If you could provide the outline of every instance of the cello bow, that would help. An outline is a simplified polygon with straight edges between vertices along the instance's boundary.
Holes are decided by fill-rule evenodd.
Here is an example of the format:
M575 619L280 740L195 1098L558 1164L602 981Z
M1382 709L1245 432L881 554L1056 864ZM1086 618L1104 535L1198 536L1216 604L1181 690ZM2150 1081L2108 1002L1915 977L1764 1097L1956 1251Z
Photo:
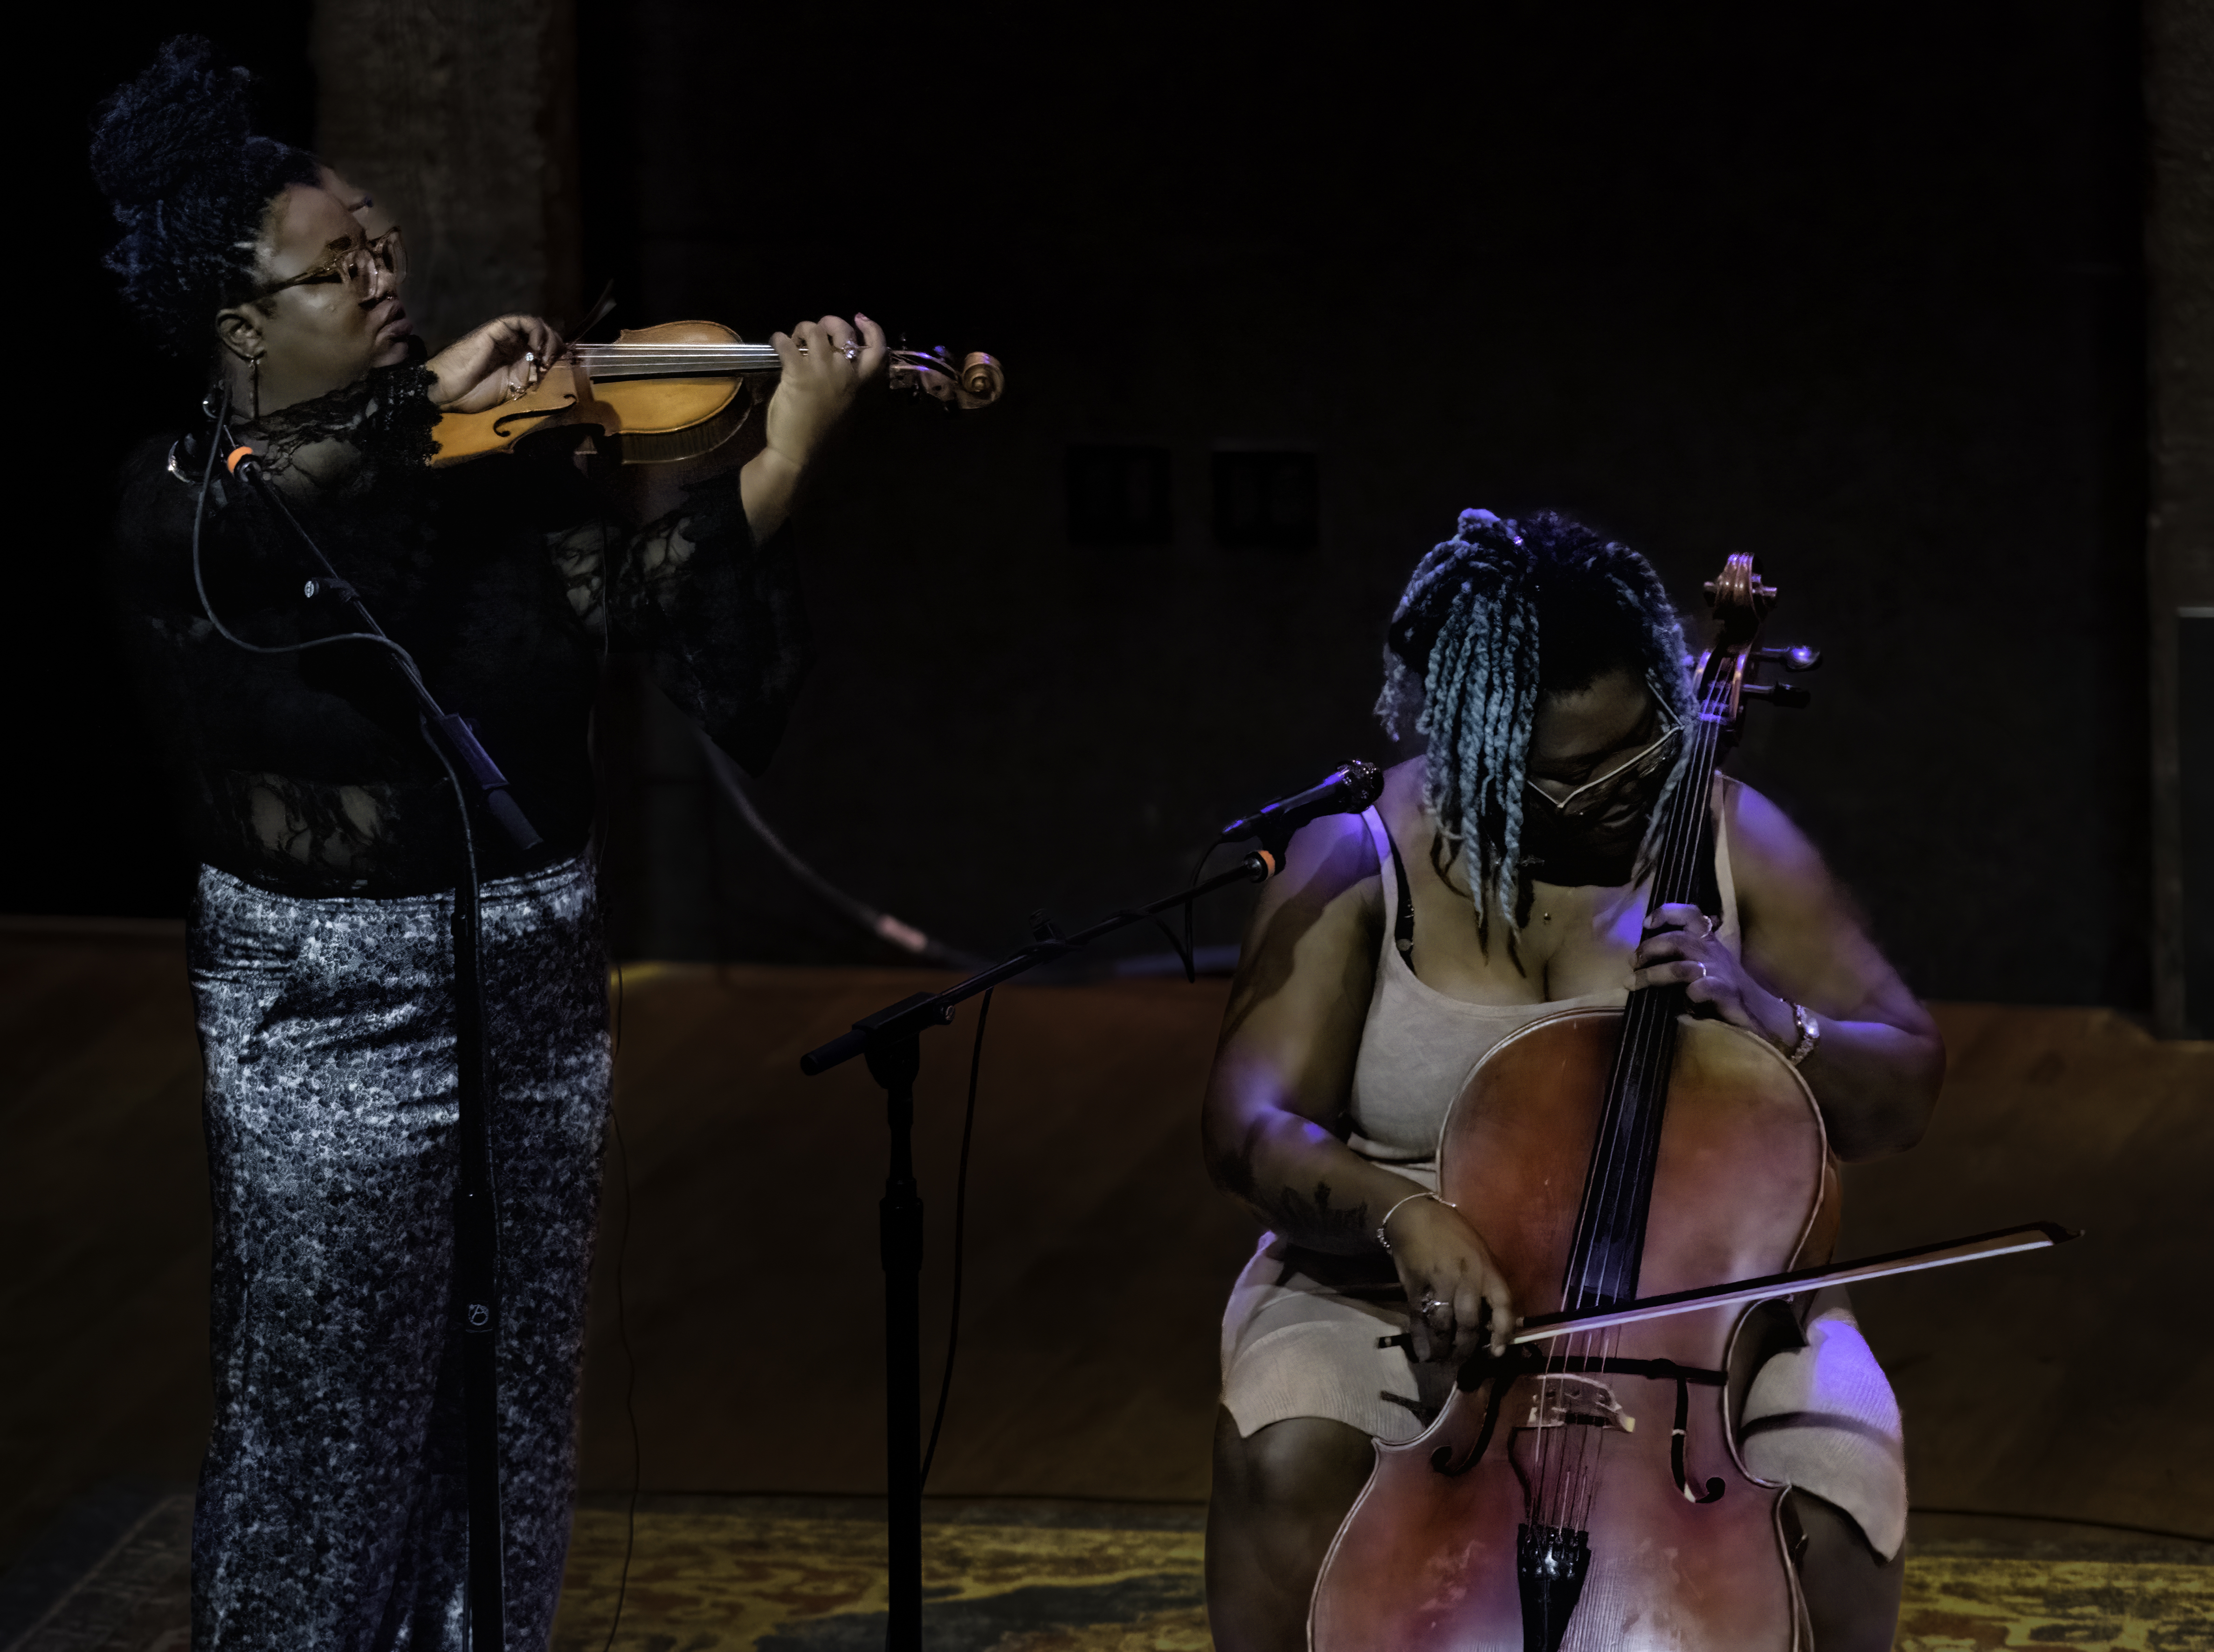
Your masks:
M1643 1298L1612 1307L1534 1315L1523 1319L1509 1345L1533 1343L1563 1335L1655 1320L1716 1306L1759 1301L1792 1295L1803 1290L1875 1279L2052 1247L2081 1238L2081 1232L2044 1221L1850 1261L1788 1271Z

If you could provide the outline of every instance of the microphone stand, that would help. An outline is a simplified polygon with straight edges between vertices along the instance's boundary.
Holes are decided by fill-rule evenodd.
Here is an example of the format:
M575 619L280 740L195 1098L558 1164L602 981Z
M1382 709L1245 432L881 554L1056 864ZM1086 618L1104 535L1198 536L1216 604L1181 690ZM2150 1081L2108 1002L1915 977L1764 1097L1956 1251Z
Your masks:
M912 1153L914 1081L920 1069L921 1033L951 1022L957 1005L1104 936L1239 883L1261 883L1281 870L1290 826L1264 833L1263 847L1248 854L1237 866L1175 895L1115 914L1073 934L1064 935L1042 915L1033 919L1034 945L939 993L914 994L859 1020L851 1031L802 1056L802 1072L815 1077L859 1055L885 1095L890 1159L880 1211L880 1252L885 1287L889 1593L888 1652L921 1652L922 1633L920 1294L924 1207L914 1179Z
M464 776L519 853L532 856L544 841L509 793L507 780L484 749L470 719L443 710L409 655L388 636L350 583L343 579L251 452L233 444L224 415L218 413L209 437L217 452L229 447L227 469L280 517L313 558L320 574L303 582L304 600L334 599L350 614L363 637L388 644L388 656L416 698L421 731L448 774L461 815L466 875L456 881L454 940L459 1172L455 1202L455 1282L460 1308L467 1527L463 1637L471 1652L503 1652L505 1646L505 1539L498 1457L497 1344L499 1330L499 1240L497 1191L490 1154L482 975L480 895Z

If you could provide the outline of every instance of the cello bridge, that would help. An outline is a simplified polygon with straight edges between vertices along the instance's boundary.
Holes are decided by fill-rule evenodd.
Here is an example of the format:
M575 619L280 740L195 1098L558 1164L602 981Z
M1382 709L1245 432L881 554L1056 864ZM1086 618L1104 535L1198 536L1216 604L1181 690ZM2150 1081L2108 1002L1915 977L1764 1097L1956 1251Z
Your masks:
M1625 1433L1635 1433L1636 1417L1626 1411L1608 1384L1580 1375L1546 1375L1539 1378L1532 1392L1526 1429L1541 1429L1577 1426L1619 1429Z

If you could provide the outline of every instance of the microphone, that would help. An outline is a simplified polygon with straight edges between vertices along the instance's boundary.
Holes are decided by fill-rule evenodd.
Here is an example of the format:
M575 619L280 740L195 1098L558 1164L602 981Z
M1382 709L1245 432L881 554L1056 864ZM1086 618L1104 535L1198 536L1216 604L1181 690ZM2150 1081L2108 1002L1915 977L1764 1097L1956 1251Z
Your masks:
M1383 771L1373 762L1358 759L1349 762L1314 787L1273 801L1251 816L1232 821L1221 830L1218 843L1257 836L1281 857L1281 850L1294 830L1317 818L1331 814L1361 812L1373 804L1383 788Z

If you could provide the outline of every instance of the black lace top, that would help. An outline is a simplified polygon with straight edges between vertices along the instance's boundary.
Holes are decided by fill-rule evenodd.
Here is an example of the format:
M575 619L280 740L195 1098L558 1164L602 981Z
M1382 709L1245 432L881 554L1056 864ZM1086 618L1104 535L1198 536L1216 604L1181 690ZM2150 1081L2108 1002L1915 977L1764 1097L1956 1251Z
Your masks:
M688 491L685 508L641 529L620 526L572 465L502 456L431 469L426 374L409 364L254 426L248 435L301 521L389 635L409 651L443 710L467 715L554 857L583 850L594 817L587 727L602 657L610 650L644 655L658 685L743 766L758 772L775 746L810 656L787 541L753 542L732 472ZM385 897L451 888L462 876L459 829L445 773L419 733L417 703L385 650L354 641L273 656L247 652L216 633L195 590L190 543L199 468L172 474L167 439L150 443L130 460L107 572L193 850L207 864L278 893ZM345 607L305 592L314 563L266 503L217 473L203 529L201 562L209 601L229 630L257 645L290 644L354 629ZM496 878L526 869L506 836L480 811L474 817L480 876Z

